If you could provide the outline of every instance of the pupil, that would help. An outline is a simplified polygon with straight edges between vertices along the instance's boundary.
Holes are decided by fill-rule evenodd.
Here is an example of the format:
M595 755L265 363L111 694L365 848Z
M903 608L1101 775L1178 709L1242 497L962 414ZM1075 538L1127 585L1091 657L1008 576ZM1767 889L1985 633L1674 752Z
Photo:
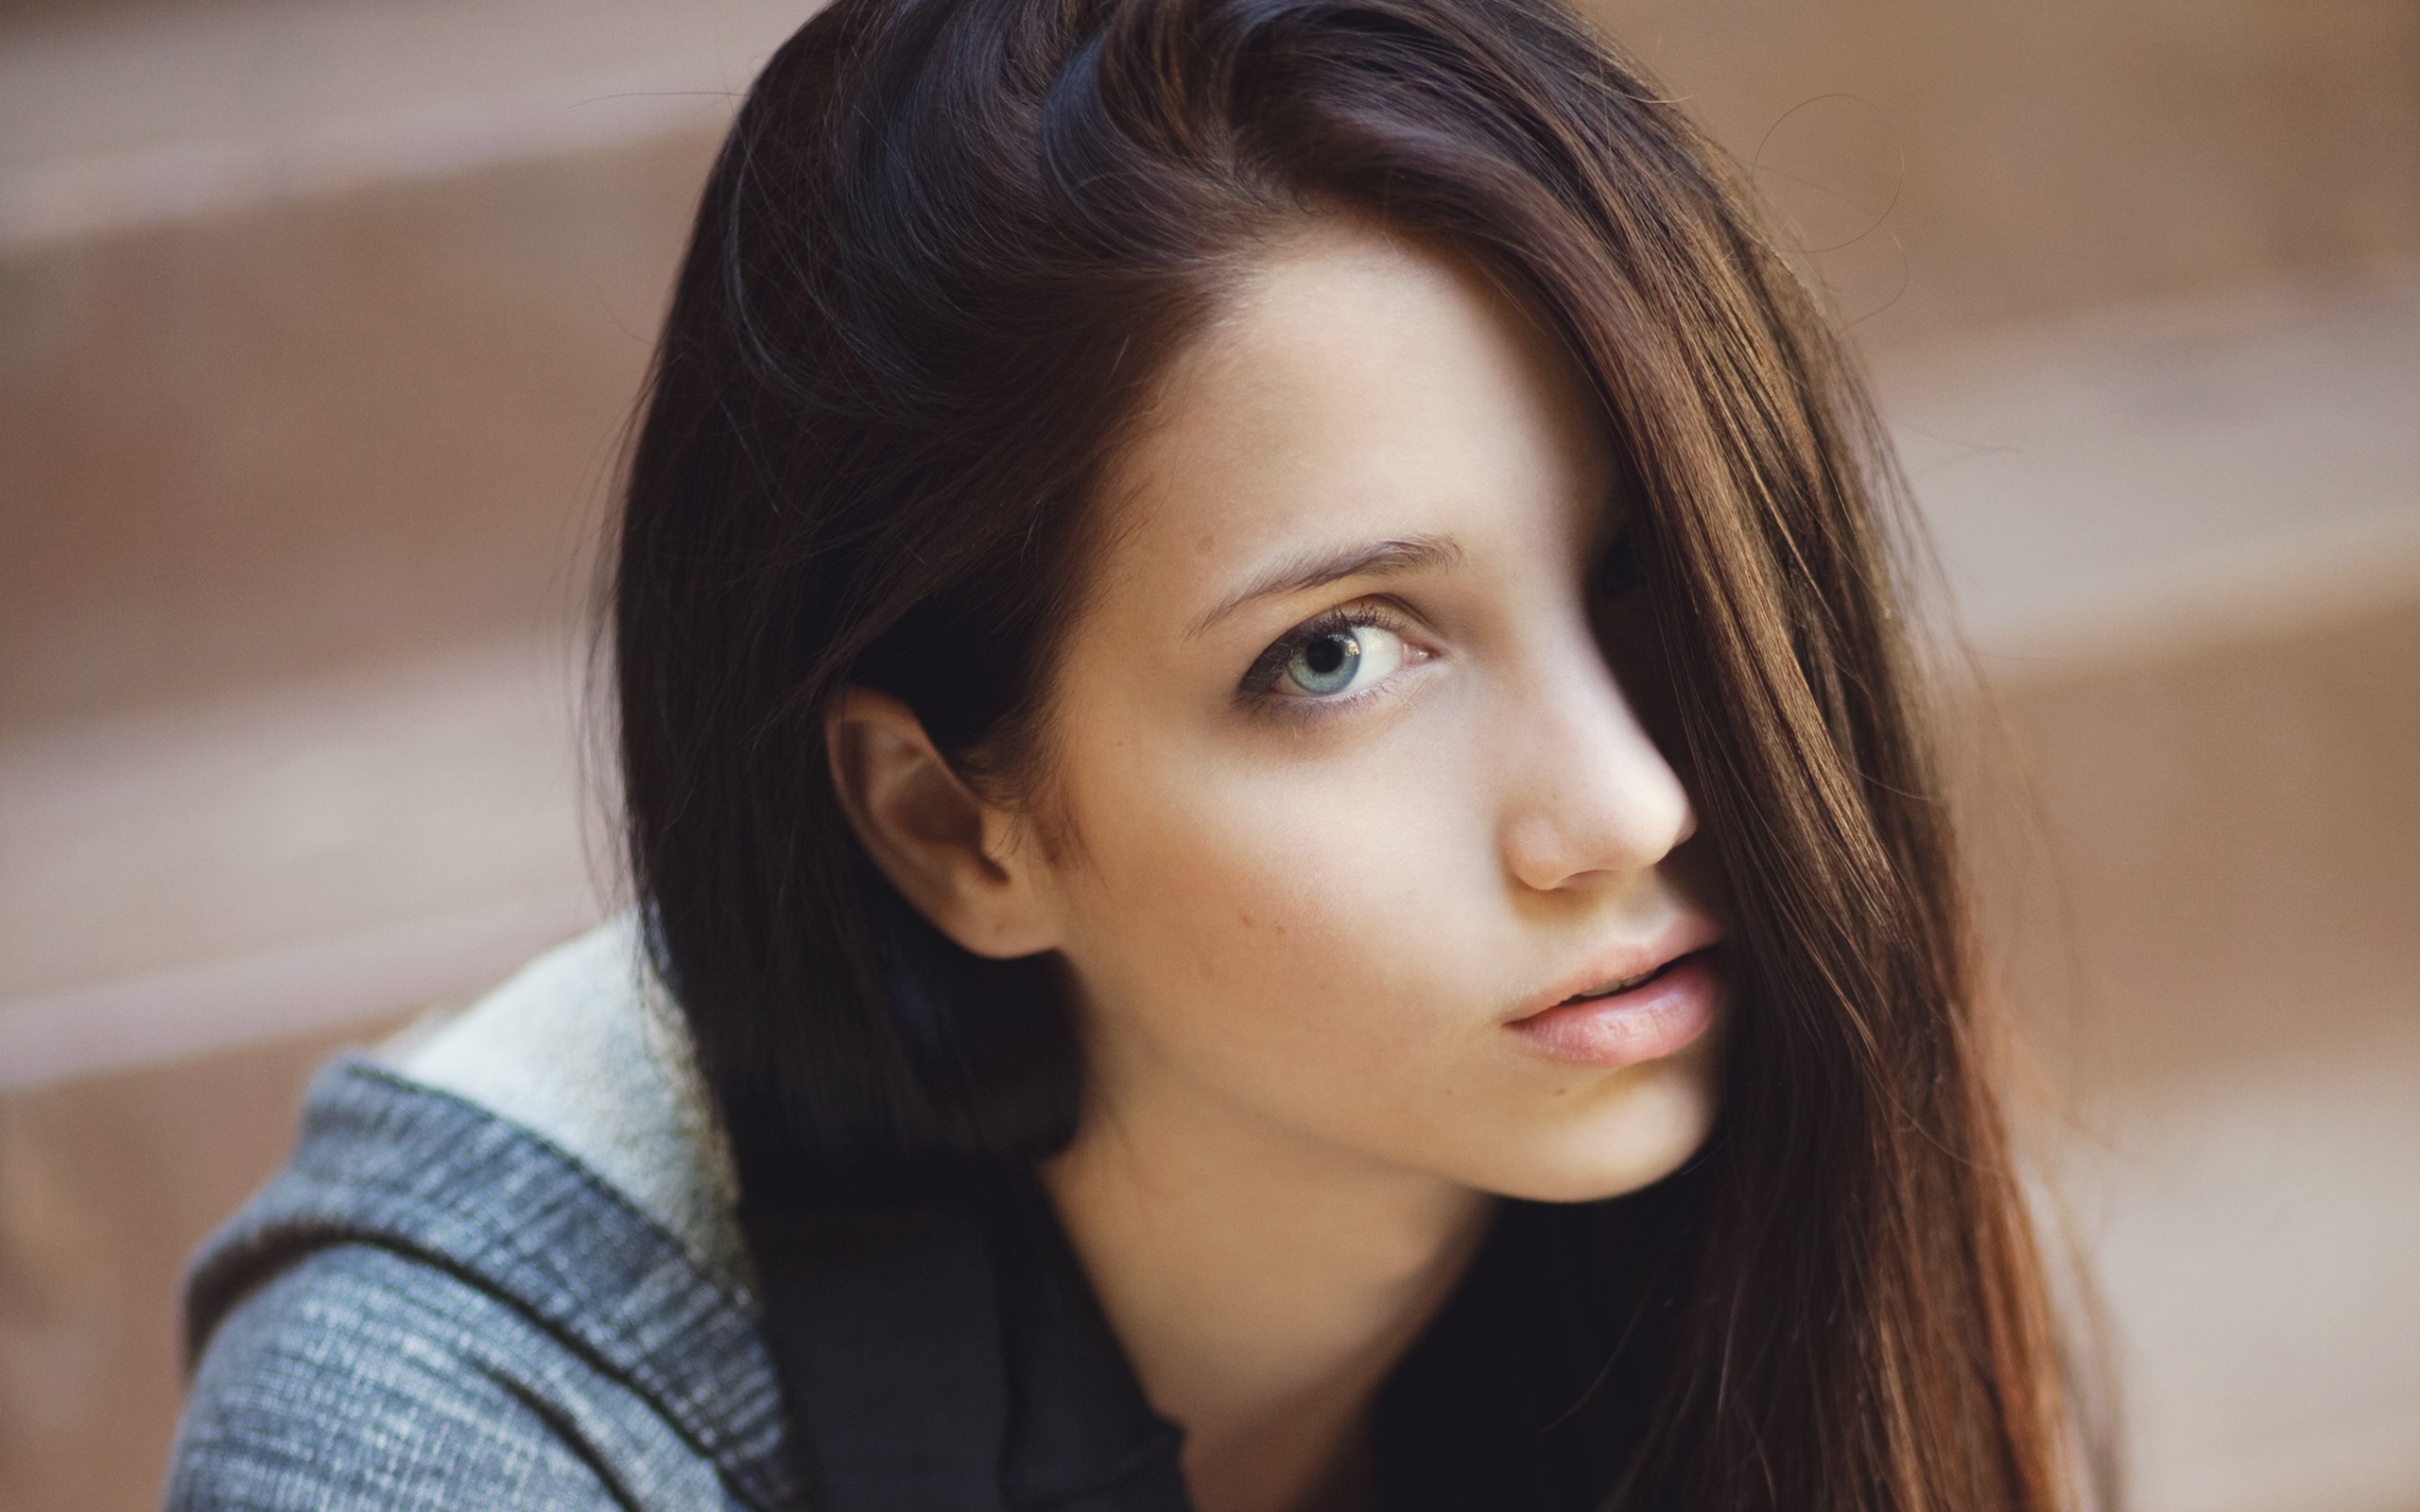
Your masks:
M1305 662L1311 671L1322 676L1335 672L1342 665L1348 653L1347 644L1341 636L1329 635L1313 642L1305 651Z

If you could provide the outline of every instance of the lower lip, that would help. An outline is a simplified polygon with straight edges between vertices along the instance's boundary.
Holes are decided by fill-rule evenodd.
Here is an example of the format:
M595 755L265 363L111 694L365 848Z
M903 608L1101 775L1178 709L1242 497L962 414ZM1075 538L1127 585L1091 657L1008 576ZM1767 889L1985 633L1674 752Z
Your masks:
M1684 958L1650 982L1633 989L1593 1000L1562 1004L1506 1025L1535 1053L1566 1063L1604 1068L1618 1068L1674 1055L1703 1036L1714 1022L1720 994L1718 975L1703 952Z

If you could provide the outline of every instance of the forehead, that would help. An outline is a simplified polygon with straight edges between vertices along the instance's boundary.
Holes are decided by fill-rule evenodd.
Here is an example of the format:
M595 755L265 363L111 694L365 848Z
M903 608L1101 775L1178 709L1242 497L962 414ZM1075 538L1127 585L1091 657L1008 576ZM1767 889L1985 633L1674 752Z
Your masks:
M1603 498L1612 470L1601 423L1561 345L1469 267L1350 223L1321 223L1254 271L1221 314L1174 358L1145 425L1110 469L1107 496L1120 526L1107 562L1113 596L1127 589L1164 604L1214 598L1224 581L1277 556L1371 540L1439 535L1478 553L1567 534L1577 517Z

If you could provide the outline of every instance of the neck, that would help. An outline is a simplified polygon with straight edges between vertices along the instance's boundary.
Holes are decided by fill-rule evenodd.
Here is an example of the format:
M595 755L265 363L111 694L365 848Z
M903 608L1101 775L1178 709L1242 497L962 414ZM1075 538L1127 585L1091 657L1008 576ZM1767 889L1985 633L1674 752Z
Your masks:
M1198 1512L1308 1512L1355 1501L1365 1419L1374 1391L1457 1282L1486 1228L1490 1199L1447 1180L1370 1161L1281 1130L1240 1110L1168 1095L1089 1113L1074 1143L1044 1169L1045 1185L1153 1406L1184 1428L1184 1469Z

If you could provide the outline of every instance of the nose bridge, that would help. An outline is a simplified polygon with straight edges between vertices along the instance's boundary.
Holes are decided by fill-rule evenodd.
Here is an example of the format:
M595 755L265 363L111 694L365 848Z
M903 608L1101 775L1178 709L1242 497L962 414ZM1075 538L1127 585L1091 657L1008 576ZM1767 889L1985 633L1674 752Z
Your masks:
M1654 744L1591 633L1582 627L1576 637L1540 656L1530 677L1522 679L1517 709L1501 732L1504 780L1501 839L1507 868L1521 885L1543 891L1565 887L1592 876L1626 875L1652 868L1691 833L1697 819L1678 775Z

